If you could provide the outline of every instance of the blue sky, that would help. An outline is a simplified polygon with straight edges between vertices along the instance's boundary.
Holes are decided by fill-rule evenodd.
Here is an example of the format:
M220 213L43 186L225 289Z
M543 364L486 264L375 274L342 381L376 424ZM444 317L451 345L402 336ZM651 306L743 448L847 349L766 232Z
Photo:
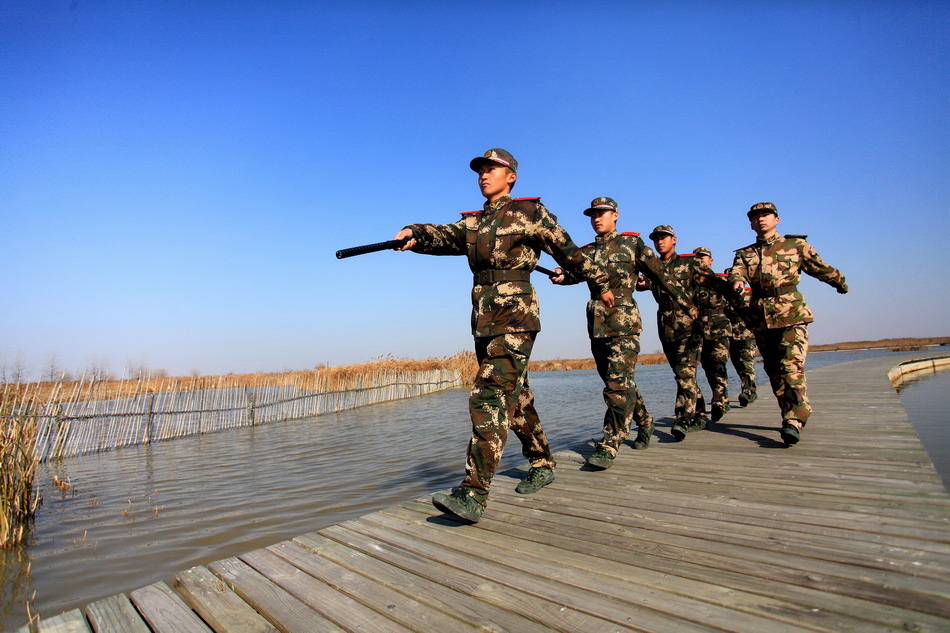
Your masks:
M943 2L321 2L1 0L0 13L0 265L5 272L0 360L40 373L51 361L72 371L103 364L120 376L128 366L146 366L173 374L275 371L362 362L384 356L424 358L470 349L470 277L465 260L386 252L337 261L333 253L343 247L388 239L409 222L450 222L482 203L468 160L491 147L505 147L521 162L516 195L540 196L580 245L594 235L582 211L595 196L609 195L621 203L620 229L645 233L663 222L675 226L679 253L708 245L718 271L730 264L733 250L754 240L744 214L752 203L769 199L779 205L782 232L806 234L825 260L844 271L852 291L844 297L813 279L801 284L817 319L810 329L812 343L892 337L948 335L950 299L942 263L949 226L950 4ZM589 357L584 318L585 288L555 288L538 275L543 327L534 351L535 359ZM645 353L658 350L653 297L640 293Z

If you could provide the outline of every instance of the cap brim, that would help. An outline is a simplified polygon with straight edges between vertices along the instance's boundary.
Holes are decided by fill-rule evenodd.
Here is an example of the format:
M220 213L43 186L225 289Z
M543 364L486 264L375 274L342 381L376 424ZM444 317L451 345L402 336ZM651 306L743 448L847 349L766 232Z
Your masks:
M652 241L652 239L656 239L656 236L662 235L666 235L675 236L675 234L667 231L655 231L650 234L649 237Z
M470 168L474 171L478 172L485 163L492 163L506 167L511 169L510 165L507 164L501 161L488 158L484 157L476 157L470 161Z

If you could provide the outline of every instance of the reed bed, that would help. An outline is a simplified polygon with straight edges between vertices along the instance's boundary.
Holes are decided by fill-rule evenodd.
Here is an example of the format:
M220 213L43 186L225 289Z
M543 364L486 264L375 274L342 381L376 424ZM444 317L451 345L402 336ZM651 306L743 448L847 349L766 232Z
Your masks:
M315 416L391 400L406 398L467 384L476 371L473 354L463 352L451 357L417 361L388 358L358 365L294 372L196 377L170 377L99 381L77 381L3 386L0 402L12 402L28 398L35 403L35 454L39 460L54 459L209 432ZM0 419L4 425L22 413L22 406L12 406Z
M12 400L0 403L0 414L6 414L0 421L0 548L11 547L24 541L41 500L36 491L35 480L39 460L36 453L37 409L33 400Z
M585 359L563 359L543 361L533 361L529 362L529 371L567 371L581 369L596 369L596 365L593 358ZM638 358L638 364L645 365L666 364L667 360L664 354L641 354Z

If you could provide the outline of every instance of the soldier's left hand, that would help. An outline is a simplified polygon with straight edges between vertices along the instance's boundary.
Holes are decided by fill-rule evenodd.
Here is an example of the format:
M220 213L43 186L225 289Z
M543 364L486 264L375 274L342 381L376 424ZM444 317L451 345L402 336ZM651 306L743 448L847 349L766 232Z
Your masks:
M604 304L609 308L615 306L615 300L614 295L611 290L607 290L606 292L601 295L601 299Z
M549 277L550 281L554 284L561 284L565 281L565 276L562 269L558 267L553 270L557 275Z
M842 285L836 289L839 294L847 294L847 293L849 289L846 283L842 283Z

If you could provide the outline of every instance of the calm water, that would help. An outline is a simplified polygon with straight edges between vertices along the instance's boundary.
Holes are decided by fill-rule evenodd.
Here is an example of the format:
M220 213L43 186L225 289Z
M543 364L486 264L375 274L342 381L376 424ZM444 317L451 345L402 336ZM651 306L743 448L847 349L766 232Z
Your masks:
M0 629L12 630L25 623L24 601L35 591L34 610L45 616L160 580L170 581L176 572L247 551L346 520L458 483L464 471L464 450L470 433L466 389L456 390L299 421L217 433L44 464L38 478L44 502L38 514L32 543L19 552L7 552L0 587ZM603 413L599 379L594 371L541 372L531 376L539 412L554 450L574 448L598 434ZM904 385L901 396L911 416L937 414L936 422L945 422L950 372L943 372L934 383L925 379ZM671 414L676 390L667 365L638 367L638 384L652 414L659 419ZM810 354L807 368L890 354L873 351ZM950 447L944 432L942 448L928 448L933 459L950 467ZM508 444L502 468L522 464L517 440ZM54 475L72 482L74 488L65 495L51 484Z

